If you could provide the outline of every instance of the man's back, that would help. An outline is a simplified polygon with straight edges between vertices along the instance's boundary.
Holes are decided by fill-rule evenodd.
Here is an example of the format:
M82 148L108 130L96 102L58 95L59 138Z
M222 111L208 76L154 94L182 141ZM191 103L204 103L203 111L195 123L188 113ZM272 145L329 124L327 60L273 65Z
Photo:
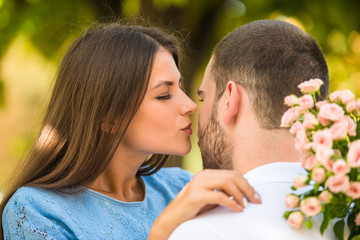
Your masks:
M245 174L245 176L262 198L262 205L257 205L251 204L240 213L235 213L225 208L219 207L192 220L186 222L178 227L173 233L170 238L171 240L184 239L205 239L209 240L214 239L249 239L253 240L260 239L292 240L301 239L336 239L332 232L332 226L329 226L326 232L321 237L320 230L321 219L317 218L313 218L313 225L312 229L308 230L301 228L297 230L291 228L287 222L283 217L284 212L287 210L284 203L285 195L290 193L293 177L304 172L299 163L272 163L257 168Z

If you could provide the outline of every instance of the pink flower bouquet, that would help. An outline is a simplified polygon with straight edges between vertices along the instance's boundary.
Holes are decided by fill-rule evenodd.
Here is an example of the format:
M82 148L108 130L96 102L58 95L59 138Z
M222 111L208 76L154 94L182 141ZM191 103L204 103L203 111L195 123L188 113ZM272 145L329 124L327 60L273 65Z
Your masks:
M332 92L327 100L316 102L315 94L320 94L319 90L323 82L319 79L312 79L302 83L298 87L304 95L300 97L292 95L285 97L285 104L290 107L284 114L281 121L281 127L290 128L290 132L295 138L295 147L302 152L301 163L308 174L295 177L292 189L295 190L306 186L309 190L301 194L292 193L286 196L285 203L289 211L285 212L284 216L292 227L297 228L304 224L306 228L312 228L311 218L319 214L323 214L323 221L319 231L323 233L331 221L335 222L333 229L336 236L340 239L344 239L344 229L346 224L350 231L349 239L360 239L360 115L360 99L356 100L353 94L348 90Z

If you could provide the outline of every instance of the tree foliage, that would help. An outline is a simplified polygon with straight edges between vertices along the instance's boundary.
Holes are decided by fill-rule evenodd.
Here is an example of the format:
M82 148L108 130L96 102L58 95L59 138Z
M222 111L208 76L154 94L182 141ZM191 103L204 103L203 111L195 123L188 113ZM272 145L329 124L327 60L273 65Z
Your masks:
M357 95L360 91L360 18L358 14L360 7L360 0L304 0L300 1L284 0L142 0L0 0L0 66L9 47L18 36L23 36L49 61L58 63L70 42L85 30L88 25L95 21L107 21L117 19L143 17L180 33L183 39L187 42L188 46L182 66L182 71L185 81L185 88L190 90L190 95L194 95L199 85L204 68L216 43L229 32L238 26L254 20L265 19L281 19L296 24L315 37L323 49L329 66L330 74L331 90L338 89L351 88ZM7 85L0 68L0 108L4 108L9 103L7 97Z

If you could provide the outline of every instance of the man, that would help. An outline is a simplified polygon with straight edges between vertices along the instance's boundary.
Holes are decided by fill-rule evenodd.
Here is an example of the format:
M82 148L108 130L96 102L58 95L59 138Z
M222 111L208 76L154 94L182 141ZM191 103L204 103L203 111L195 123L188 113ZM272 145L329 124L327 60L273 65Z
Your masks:
M300 154L295 148L294 140L287 129L280 129L280 120L287 108L284 104L284 97L290 94L301 95L297 87L301 82L317 77L324 81L321 91L321 97L326 98L328 91L328 71L326 62L319 46L311 36L298 28L285 22L272 20L263 20L249 23L236 29L219 42L213 52L198 93L203 100L203 104L199 118L199 144L203 159L204 168L239 170L260 195L262 199L262 205L250 204L243 212L238 213L219 207L179 226L171 235L170 239L296 239L335 239L330 226L322 237L319 230L321 222L319 218L313 218L313 227L310 231L303 228L296 230L291 228L282 215L286 210L284 202L285 195L291 192L293 178L304 171L299 164Z

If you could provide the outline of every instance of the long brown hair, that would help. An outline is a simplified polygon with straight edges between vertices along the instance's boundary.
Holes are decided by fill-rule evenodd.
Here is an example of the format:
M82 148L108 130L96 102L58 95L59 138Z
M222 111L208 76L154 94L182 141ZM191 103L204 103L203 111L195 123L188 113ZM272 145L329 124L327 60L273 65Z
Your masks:
M122 25L118 23L96 25L73 43L62 60L53 91L40 131L32 148L21 168L16 170L16 177L5 194L0 207L1 217L6 204L17 189L23 186L28 186L59 190L89 184L99 176L109 164L119 143L141 103L146 92L154 59L160 45L168 50L172 55L177 66L179 65L179 49L175 37L156 28ZM153 155L144 162L138 171L138 175L150 175L162 167L168 156L164 155ZM1 238L3 238L2 227L1 223Z

